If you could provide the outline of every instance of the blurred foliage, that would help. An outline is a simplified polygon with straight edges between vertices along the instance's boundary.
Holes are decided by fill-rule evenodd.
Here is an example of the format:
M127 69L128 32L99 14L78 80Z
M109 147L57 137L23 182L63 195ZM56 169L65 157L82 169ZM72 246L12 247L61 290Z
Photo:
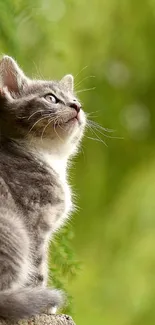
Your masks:
M67 284L74 279L80 269L80 263L77 259L71 245L71 242L74 236L71 226L66 225L52 240L49 251L49 286L53 286L56 288L60 288L65 293L66 301L65 306L64 304L63 312L70 314L72 312L73 314L73 298L66 290Z
M80 155L75 158L70 175L70 181L77 196L76 202L80 208L72 220L72 226L75 236L72 241L72 230L65 228L55 241L51 254L52 261L51 265L55 284L68 287L68 293L74 297L75 317L77 324L84 325L104 324L109 325L153 325L155 321L155 178L155 53L155 0L108 0L93 0L89 2L85 0L31 0L0 0L0 48L2 53L6 53L15 57L30 75L48 78L60 78L66 73L72 73L76 76L75 81L77 93L82 101L86 111L92 114L92 119L107 128L117 130L113 133L105 132L105 136L94 130L97 135L91 133L87 131ZM75 254L82 263L82 270L74 280L70 283L69 275L75 274L79 266L71 248L71 241L75 249ZM94 137L98 139L98 135L107 143L107 147L101 142L91 140L86 137ZM116 137L124 137L123 141ZM84 90L97 87L89 91Z

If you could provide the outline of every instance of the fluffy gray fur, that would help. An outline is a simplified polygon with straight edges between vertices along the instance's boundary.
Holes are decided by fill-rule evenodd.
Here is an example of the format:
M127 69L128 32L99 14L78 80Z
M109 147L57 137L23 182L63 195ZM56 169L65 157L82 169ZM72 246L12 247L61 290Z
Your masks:
M51 307L60 307L63 302L63 295L60 291L46 288L48 274L47 269L47 255L48 243L51 236L63 224L72 208L70 189L66 181L66 169L68 158L77 151L77 147L82 137L85 125L85 115L73 91L73 77L69 74L59 81L49 81L31 80L27 78L14 60L5 55L0 62L0 317L16 320L29 317L40 313L45 310L51 311Z

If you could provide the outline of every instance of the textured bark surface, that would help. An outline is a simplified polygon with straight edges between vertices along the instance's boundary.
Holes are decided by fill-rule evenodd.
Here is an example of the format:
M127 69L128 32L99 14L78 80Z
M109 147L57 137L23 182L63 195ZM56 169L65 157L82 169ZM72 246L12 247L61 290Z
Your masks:
M75 324L70 316L66 315L49 315L41 314L43 315L36 316L36 317L29 320L22 320L16 323L15 323L11 321L5 321L0 319L0 325L75 325Z

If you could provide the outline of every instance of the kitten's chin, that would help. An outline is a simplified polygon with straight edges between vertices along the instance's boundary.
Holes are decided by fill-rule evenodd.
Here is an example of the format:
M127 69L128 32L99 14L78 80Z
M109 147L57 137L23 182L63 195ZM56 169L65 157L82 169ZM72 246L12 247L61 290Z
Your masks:
M85 115L83 111L81 111L79 116L78 119L74 118L70 120L62 125L58 126L55 130L55 136L51 143L51 148L53 151L53 146L58 149L59 154L66 157L67 158L72 155L73 155L77 152L78 146L83 136L85 127L86 125L86 119Z
M83 135L84 130L86 123L86 118L84 112L81 110L79 114L76 116L71 118L66 121L57 124L54 128L54 135L55 139L59 139L62 143L67 142L71 142L74 146L74 143L78 143Z
M60 160L65 158L66 159L75 154L77 151L78 146L83 136L86 123L86 119L85 114L81 109L78 119L77 118L73 118L64 123L60 124L59 124L53 128L53 126L49 133L49 127L48 129L48 133L45 137L29 135L28 140L28 145L32 147L30 148L32 151L36 148L37 152L42 151L47 152L52 155L56 157L56 159Z
M77 118L73 118L67 121L67 122L57 126L55 130L55 134L54 138L51 143L51 147L52 149L54 142L60 154L61 152L63 154L67 157L74 155L77 151L78 146L83 136L85 127L86 125L86 118L84 112L81 110L77 120Z

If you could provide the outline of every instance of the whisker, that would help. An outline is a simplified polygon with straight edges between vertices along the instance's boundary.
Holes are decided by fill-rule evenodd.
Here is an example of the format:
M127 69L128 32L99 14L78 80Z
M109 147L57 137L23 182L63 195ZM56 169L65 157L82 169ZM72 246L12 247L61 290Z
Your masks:
M62 117L68 114L70 114L70 109L69 111L65 111L60 110L56 111L56 113L50 113L49 116L55 116L57 118L58 117ZM59 113L60 113L60 114L59 115Z
M103 143L107 148L107 144L103 141L100 139L86 136L86 138L99 142Z
M52 121L54 119L50 119L43 129L41 136L41 140L43 143L43 136L45 132L45 131L48 126Z
M97 131L105 137L107 138L116 139L125 139L123 137L111 136L104 133L100 130L98 129L95 130Z
M92 113L85 113L87 118L87 122L88 121L88 117L95 118L99 117L97 116L99 115L93 115L93 111Z
M41 121L42 120L48 117L46 116L43 117L36 121L30 129L28 133L29 134L35 126L35 125Z
M88 116L92 116L92 114L97 113L99 113L103 110L96 110L98 111L86 112L87 117Z
M29 117L27 116L20 116L16 115L16 118L19 119L27 119Z
M59 124L59 121L58 124L59 128L63 130L64 131L65 131L63 127L61 127L63 126Z
M94 121L90 120L87 119L88 126L89 125L93 126L91 127L97 127L95 128L100 129L106 132L112 133L116 131L115 130L102 127L101 125Z
M81 72L88 68L88 66L83 67L80 71L80 72L75 75L74 79L77 78L77 75L78 77L80 73L81 75Z
M96 138L95 139L97 138L99 142L101 142L105 144L107 147L107 145L96 133L89 124L88 127L89 127L91 132L94 134L95 134Z
M63 141L61 137L60 137L56 130L55 125L54 123L54 130L56 134L60 140L62 143Z
M40 111L36 111L31 114L28 118L29 121L35 114L42 112L41 113L45 111L41 110L38 110Z
M81 147L82 154L84 158L84 162L86 160L84 150L82 146Z
M54 125L55 125L59 117L60 116L56 117L55 114L53 114L54 116L54 118L51 118L45 126L42 132L41 137L42 142L43 140L43 136L45 132L46 129L50 123L54 121ZM51 114L50 115L51 117Z
M88 76L84 78L80 81L76 83L75 84L75 88L79 86L83 81L88 79L91 78L95 78L95 76L91 75L89 76Z
M65 130L61 127L60 122L58 119L60 118L58 117L62 117L62 116L58 116L55 121L55 125L56 125L58 121L58 125L62 130Z
M32 60L32 62L36 70L37 74L39 78L45 81L44 77L43 76L40 71L39 67L36 65L35 61Z
M97 88L95 87L91 87L93 88L88 88L76 91L76 93L80 93L92 90L95 90Z
M97 123L93 121L89 120L87 120L87 125L89 129L90 127L90 129L97 137L97 133L95 132L98 132L102 135L107 138L116 139L122 139L120 140L124 139L123 137L111 136L107 134L103 133L106 132L113 132L114 130L107 129L101 126ZM98 138L100 138L99 136ZM95 131L94 130L95 128ZM103 131L105 132L102 132Z

